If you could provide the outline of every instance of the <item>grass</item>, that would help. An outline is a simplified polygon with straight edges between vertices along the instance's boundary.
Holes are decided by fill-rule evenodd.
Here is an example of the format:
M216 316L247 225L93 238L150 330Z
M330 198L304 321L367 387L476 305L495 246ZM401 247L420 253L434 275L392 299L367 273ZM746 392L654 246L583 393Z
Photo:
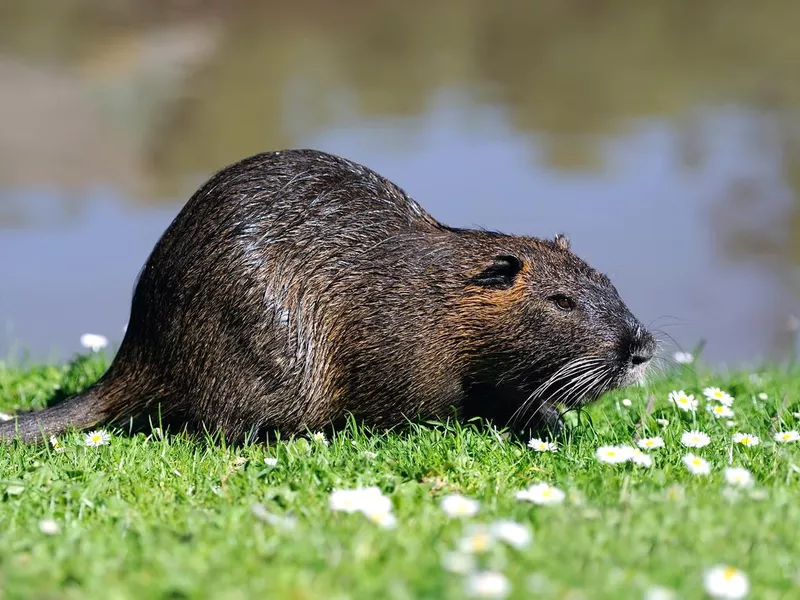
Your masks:
M670 379L607 395L579 417L571 415L569 435L556 454L537 453L496 433L468 425L431 425L403 434L371 434L353 425L326 445L305 439L233 448L221 443L175 436L113 435L110 445L87 449L80 433L63 437L64 453L49 447L0 447L0 589L6 598L391 598L465 598L465 577L442 569L442 555L454 549L470 526L502 518L530 525L534 541L522 550L500 544L480 559L486 567L502 571L512 583L511 598L642 598L653 584L673 589L679 598L703 598L703 572L719 563L731 564L748 573L753 599L800 598L800 442L778 445L771 440L773 431L800 428L794 416L800 385L795 373L770 368L753 381L747 372L716 375L687 366L669 375ZM0 367L0 411L43 406L56 393L66 394L87 385L103 371L106 359L97 354L62 366ZM397 526L383 529L361 515L330 511L327 500L332 489L374 484L392 499ZM682 389L701 397L705 385L718 385L735 396L736 428L707 414L702 400L697 414L682 413L666 401L669 390ZM630 443L643 418L642 435L663 435L666 447L651 451L655 463L650 469L632 464L601 464L593 454L599 445ZM564 504L544 507L516 500L513 493L537 481L550 482L568 493ZM455 491L480 501L478 515L461 519L448 517L439 506L442 496ZM754 489L728 493L722 471L730 464L749 468L757 481ZM713 436L711 445L694 451L680 446L680 433L695 426ZM680 460L690 450L710 460L710 476L691 475ZM731 433L738 430L759 434L763 443L751 448L731 445ZM40 520L53 518L61 527L55 536L40 532ZM644 415L649 394L656 398L653 412ZM267 467L264 457L278 458L277 467ZM619 402L626 396L634 401L628 409ZM668 426L657 425L655 418L669 418Z

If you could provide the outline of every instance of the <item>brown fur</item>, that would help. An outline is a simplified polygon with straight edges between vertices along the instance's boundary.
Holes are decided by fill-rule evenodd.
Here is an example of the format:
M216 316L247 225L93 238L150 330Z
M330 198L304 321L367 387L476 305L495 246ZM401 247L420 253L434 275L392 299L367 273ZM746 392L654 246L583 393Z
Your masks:
M106 423L144 425L159 412L167 424L219 431L236 441L249 432L281 431L285 436L340 423L348 413L375 427L393 426L415 416L444 419L454 407L462 418L478 415L522 427L558 424L557 399L572 407L640 378L653 351L654 339L629 312L609 280L572 253L565 235L549 240L448 227L436 221L400 188L362 165L311 149L258 154L219 171L195 193L155 246L137 281L127 333L108 371L90 389L46 411L28 414L0 427L0 439L35 440L73 427L84 428Z

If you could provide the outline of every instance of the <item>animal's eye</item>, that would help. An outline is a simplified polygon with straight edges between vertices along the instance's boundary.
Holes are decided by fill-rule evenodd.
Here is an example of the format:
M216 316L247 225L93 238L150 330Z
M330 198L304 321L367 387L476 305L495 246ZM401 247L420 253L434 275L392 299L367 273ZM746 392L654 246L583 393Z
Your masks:
M555 303L558 308L565 311L572 311L575 307L575 303L572 299L567 296L560 294L551 296L551 300Z

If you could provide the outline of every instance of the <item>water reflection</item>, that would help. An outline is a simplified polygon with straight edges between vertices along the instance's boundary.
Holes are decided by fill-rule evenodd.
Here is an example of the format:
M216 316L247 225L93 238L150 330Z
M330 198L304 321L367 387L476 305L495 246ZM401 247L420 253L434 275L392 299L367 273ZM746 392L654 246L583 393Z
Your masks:
M11 339L31 347L40 357L56 346L63 353L76 349L78 335L88 329L106 329L110 335L125 323L131 283L154 241L194 188L212 171L243 156L267 149L313 145L360 160L394 178L444 221L543 235L566 229L580 252L611 273L637 313L647 320L670 314L681 326L666 329L684 346L707 336L709 358L733 362L786 354L796 343L786 332L787 318L797 312L800 215L800 81L794 76L800 57L800 3L776 0L759 3L715 0L700 5L681 0L634 3L482 1L331 2L121 2L36 0L23 2L0 2L0 252L15 259L1 265L0 317L10 329L0 340L0 356Z

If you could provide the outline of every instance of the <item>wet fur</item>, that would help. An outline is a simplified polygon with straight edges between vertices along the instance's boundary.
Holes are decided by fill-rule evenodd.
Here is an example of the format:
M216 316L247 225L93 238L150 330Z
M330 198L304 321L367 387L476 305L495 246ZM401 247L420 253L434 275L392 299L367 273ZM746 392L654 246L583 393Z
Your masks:
M362 165L311 149L258 154L219 171L195 193L155 246L136 284L127 333L108 371L87 391L48 410L25 415L0 427L0 439L31 441L75 427L85 428L104 423L144 425L159 415L169 425L222 432L230 441L278 429L285 436L341 423L348 413L374 427L394 426L412 417L445 418L455 406L461 417L484 416L504 424L539 426L559 422L552 400L560 398L576 405L610 388L632 382L630 352L652 347L653 339L628 311L611 282L572 253L564 236L549 240L448 227L436 221L400 188ZM560 312L550 297L556 293L578 297L580 311ZM598 365L595 375L567 365L589 357ZM585 378L578 395L567 393L578 376Z

